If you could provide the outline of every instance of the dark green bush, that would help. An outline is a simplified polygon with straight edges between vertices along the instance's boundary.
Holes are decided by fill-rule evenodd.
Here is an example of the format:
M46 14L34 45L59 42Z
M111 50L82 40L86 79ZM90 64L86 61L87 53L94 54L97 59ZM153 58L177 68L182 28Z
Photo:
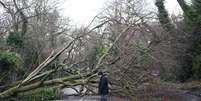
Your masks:
M10 71L14 71L18 72L22 70L23 61L19 54L18 54L14 52L0 51L0 70L1 72L5 71L6 72Z
M16 54L18 53L5 51L0 51L0 85L2 84L13 82L16 80L17 80L22 76L24 75L23 64L23 62L20 56L21 55Z
M197 79L201 79L201 55L196 56L193 60L193 68L192 66L193 76Z
M170 72L166 72L168 71L161 73L161 76L160 77L162 81L169 82L175 82L176 81L176 77L174 73Z
M7 44L10 45L20 47L23 45L23 36L22 38L21 33L17 32L10 32L10 33L7 39Z

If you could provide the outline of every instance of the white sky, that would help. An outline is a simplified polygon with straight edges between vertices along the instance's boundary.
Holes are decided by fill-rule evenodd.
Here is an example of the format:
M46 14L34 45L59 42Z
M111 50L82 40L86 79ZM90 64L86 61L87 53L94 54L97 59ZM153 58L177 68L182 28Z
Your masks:
M95 16L101 11L101 8L103 8L105 3L107 3L105 2L110 0L66 0L66 2L64 4L64 8L63 15L69 17L70 17L70 18L74 24L88 24L93 18Z
M112 1L110 0L66 0L64 4L64 9L62 13L65 16L70 17L70 20L71 18L73 24L79 24L84 25L89 23L93 18L93 17L99 13L100 13L101 9L102 8L103 8L108 1ZM167 9L168 9L170 13L178 14L180 12L180 8L177 2L177 0L166 0L165 4ZM150 2L150 6L153 6L154 8L154 0L149 0Z

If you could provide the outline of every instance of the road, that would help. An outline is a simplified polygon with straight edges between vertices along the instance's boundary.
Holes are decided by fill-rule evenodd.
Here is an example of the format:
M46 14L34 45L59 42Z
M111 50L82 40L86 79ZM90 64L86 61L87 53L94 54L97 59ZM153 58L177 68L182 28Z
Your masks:
M172 90L174 91L165 91L164 89L164 92L153 92L156 94L150 95L148 96L143 94L142 92L141 95L139 91L139 97L137 97L135 101L201 101L201 93L199 92L195 92L197 93L190 91L177 91L179 92ZM69 89L65 89L64 91L64 95L63 100L55 100L58 101L100 101L100 97L98 96L86 96L82 97L74 96L66 96L69 94L75 94L75 92L73 92L73 91ZM114 96L110 96L109 98L108 96L108 101L132 101L127 98L123 98Z
M58 101L100 101L100 97L98 96L86 96L82 97L67 97L69 98L66 97L62 100L55 100ZM132 101L127 98L113 97L108 97L108 100L106 101Z

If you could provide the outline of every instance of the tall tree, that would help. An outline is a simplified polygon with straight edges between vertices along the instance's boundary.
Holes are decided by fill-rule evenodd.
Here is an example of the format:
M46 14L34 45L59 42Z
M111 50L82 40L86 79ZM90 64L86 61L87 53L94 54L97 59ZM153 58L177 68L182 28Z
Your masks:
M171 21L169 17L168 11L166 9L164 3L165 0L156 0L155 5L157 6L158 10L158 16L159 20L163 27L166 31L171 33L174 34L175 34L175 30L174 26Z
M192 76L192 72L193 64L195 64L194 61L198 61L196 57L200 55L201 54L200 52L201 46L200 48L201 40L200 42L201 32L201 28L199 27L201 24L200 14L201 1L199 0L192 0L192 5L187 4L185 0L177 0L178 3L182 9L184 13L183 15L184 19L182 22L186 23L185 24L184 28L182 30L190 36L190 38L188 37L185 38L180 40L187 40L189 41L184 43L188 46L190 46L183 50L186 50L185 54L178 58L182 59L180 62L183 68L182 67L182 72L180 76L181 77L183 77L179 79L187 79ZM158 9L159 20L160 22L163 26L166 31L172 32L173 27L171 25L171 20L169 20L168 12L165 10L164 1L166 0L156 0L156 5ZM177 31L181 29L176 29Z

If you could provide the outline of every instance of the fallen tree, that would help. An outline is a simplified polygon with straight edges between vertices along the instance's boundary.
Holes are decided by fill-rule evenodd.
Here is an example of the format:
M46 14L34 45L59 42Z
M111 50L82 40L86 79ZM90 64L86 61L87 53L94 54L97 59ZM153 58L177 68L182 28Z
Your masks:
M143 83L153 80L148 77L149 75L148 69L143 67L150 67L144 61L147 57L152 57L149 48L154 44L148 44L153 42L149 35L144 35L151 32L147 26L149 25L145 25L146 19L143 19L150 14L139 14L131 9L130 8L129 12L133 12L132 14L128 13L128 18L123 16L119 13L126 13L127 16L127 12L122 12L125 10L115 10L116 14L115 18L108 16L101 18L97 16L96 17L104 22L94 27L90 31L89 28L83 28L77 29L69 35L67 33L64 37L68 37L68 41L71 40L66 46L57 52L54 51L40 64L30 73L23 79L7 85L7 84L2 87L4 88L0 94L0 98L5 98L14 96L20 93L31 91L35 89L46 87L55 88L71 88L75 90L79 95L84 95L89 93L98 94L94 89L96 89L98 80L97 72L100 70L104 70L109 73L109 77L112 86L110 90L116 94L124 93L121 95L130 96L134 96L138 92L137 88L142 88L144 87ZM122 7L129 7L135 5L135 2L129 2L124 2ZM74 87L78 86L82 86L80 90L75 89ZM93 48L96 48L90 52L89 50ZM149 36L148 40L144 39ZM86 92L82 90L86 88ZM88 27L92 25L91 22ZM118 7L114 8L118 9ZM117 12L120 14L119 16ZM95 20L94 18L92 22ZM155 34L154 32L151 34Z
M91 88L97 88L98 77L97 75L97 71L105 69L106 66L114 65L117 62L121 60L121 56L114 59L110 62L104 62L111 51L117 43L121 40L122 36L126 34L130 29L134 27L139 26L139 24L134 24L136 23L124 25L124 28L118 34L115 38L108 46L101 56L98 58L97 62L94 67L90 70L84 70L87 68L75 68L75 66L80 62L78 61L74 62L76 63L68 64L59 64L56 68L48 70L48 66L53 62L64 52L68 49L70 49L67 51L71 51L73 50L69 48L73 48L76 43L86 36L91 33L96 29L100 28L106 24L111 23L110 20L108 20L94 27L90 30L87 32L80 35L79 35L66 45L66 46L56 53L52 52L46 60L44 61L34 70L23 80L18 81L12 84L6 85L5 84L5 89L4 91L0 93L0 98L6 98L20 93L25 92L44 87L68 88L72 88L76 86L80 85L82 89L84 88L88 91L82 93L83 89L79 91L77 89L73 89L80 95L86 94L89 92L96 94ZM120 81L116 80L111 80L112 88L112 92L115 92L127 94L135 92L134 89L142 82L144 82L144 77L150 74L144 70L143 71L142 75L137 78L134 79L129 77L124 80L122 79L127 76L131 76L129 75L122 75L122 77ZM73 73L69 73L69 75L65 75L61 77L57 78L47 78L60 71L74 71ZM129 69L130 68L116 68L119 70L124 70L121 72L126 73ZM138 50L144 54L148 54L145 49L141 49L138 46ZM134 66L131 68L135 71L133 73L129 73L131 74L135 73L136 68L132 68L134 67L138 67L139 66ZM141 16L136 22L143 20ZM131 62L132 58L129 62L130 63L132 63L136 60L132 61ZM123 80L122 84L119 82ZM112 72L110 71L106 71L110 73ZM125 80L129 80L130 81L125 81ZM136 61L138 62L142 61L140 60L141 61Z
M47 77L61 68L62 66L57 68L38 75L39 72L46 67L51 63L57 58L68 48L76 41L80 38L85 36L87 33L85 35L79 36L72 41L65 47L57 53L54 56L54 53L53 53L42 63L32 72L23 80L21 82L15 83L16 84L12 87L0 93L0 97L3 98L9 97L13 95L18 93L27 91L38 88L46 86L58 86L59 84L59 88L61 86L70 87L78 85L84 85L90 83L94 83L94 80L91 81L90 79L96 76L96 74L101 67L102 66L102 62L109 52L119 39L123 33L124 33L131 27L129 26L123 30L112 44L100 58L98 61L97 65L95 67L92 71L85 73L80 73L81 71L78 72L78 74L67 77L59 78L50 80L46 80L46 76ZM107 21L93 28L88 33L92 32L91 31L104 25ZM33 81L36 79L37 79L40 78L40 80Z

